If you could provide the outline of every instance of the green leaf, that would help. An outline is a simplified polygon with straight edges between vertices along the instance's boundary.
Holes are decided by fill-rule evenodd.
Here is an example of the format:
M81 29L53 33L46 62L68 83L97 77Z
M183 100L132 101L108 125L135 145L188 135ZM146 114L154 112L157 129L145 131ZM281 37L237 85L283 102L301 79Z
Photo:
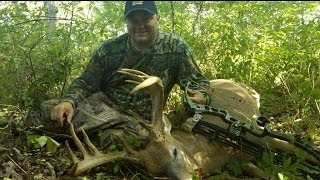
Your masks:
M310 96L313 98L317 100L320 100L320 90L316 89L318 90L315 90L311 91Z
M47 140L47 136L33 135L28 135L27 140L28 138L28 145L32 146L32 147L37 149L40 148L41 148L46 144Z
M37 141L41 148L45 145L46 145L48 137L47 139L47 136L42 136L38 138Z
M287 180L289 178L287 177L282 173L278 173L278 176L280 180Z
M37 137L38 139L39 135L28 135L27 140L28 145L31 146L36 147L34 148L39 148L39 146L37 146Z
M283 167L284 169L288 169L291 163L291 158L287 158L284 160Z
M50 152L56 152L58 147L61 145L56 141L50 137L48 137L47 146L47 151Z
M118 173L120 169L120 167L118 163L116 163L113 169L114 173Z

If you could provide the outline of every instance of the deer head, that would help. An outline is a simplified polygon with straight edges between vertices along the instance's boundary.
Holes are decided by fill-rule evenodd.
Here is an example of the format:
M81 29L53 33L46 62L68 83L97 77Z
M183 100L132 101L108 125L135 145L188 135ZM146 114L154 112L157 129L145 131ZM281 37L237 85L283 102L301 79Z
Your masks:
M180 142L173 137L170 133L171 129L171 125L169 121L163 113L163 105L164 101L163 88L162 82L160 78L154 76L150 76L142 72L136 70L128 69L121 69L119 72L129 76L134 80L127 80L127 82L137 84L137 86L130 92L133 93L143 89L148 91L150 93L152 101L152 107L151 124L146 124L138 115L134 115L140 124L147 129L151 137L151 141L144 150L140 151L139 154L140 159L144 166L147 167L148 171L153 174L161 174L165 173L167 175L172 179L191 179L191 174L197 167L196 162L191 158L190 154L188 154L184 151L185 145Z

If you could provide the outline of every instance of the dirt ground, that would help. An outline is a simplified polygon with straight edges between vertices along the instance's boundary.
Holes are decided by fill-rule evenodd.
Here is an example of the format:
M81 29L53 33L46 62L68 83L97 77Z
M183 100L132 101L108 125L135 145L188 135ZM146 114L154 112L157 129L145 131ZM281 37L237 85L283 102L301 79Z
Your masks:
M13 124L2 124L0 128L0 178L7 179L21 180L28 179L97 179L152 179L150 175L142 168L137 165L120 162L112 163L94 168L82 175L77 177L70 176L68 172L71 168L73 164L65 148L64 143L65 139L55 138L55 139L60 145L55 152L49 152L46 146L39 148L35 148L28 143L28 137L32 134L39 134L39 132L30 131L30 129L18 127ZM253 179L238 171L237 173L223 170L216 175L205 179ZM71 146L77 157L81 158L80 152L76 150L75 146L72 146L72 139L71 142ZM169 179L165 177L152 178L155 179ZM280 176L277 178L281 179Z
M69 171L73 164L68 154L64 144L64 139L58 138L57 142L60 144L56 152L49 152L46 146L38 149L29 144L27 136L34 133L28 129L13 130L17 132L11 132L10 128L6 127L1 129L0 134L0 178L17 180L32 179L150 179L149 175L137 166L119 162L94 168L86 173L77 177L70 176ZM81 154L75 147L71 139L70 144L76 155L79 159L83 158Z

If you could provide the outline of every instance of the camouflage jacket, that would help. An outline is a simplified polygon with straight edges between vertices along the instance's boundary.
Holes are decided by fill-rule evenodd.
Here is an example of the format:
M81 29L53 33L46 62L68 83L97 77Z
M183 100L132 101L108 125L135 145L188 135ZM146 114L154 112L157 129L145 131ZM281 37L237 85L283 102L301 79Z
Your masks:
M74 107L77 107L77 103L81 100L95 92L100 91L104 92L108 98L112 101L111 105L117 109L124 113L131 109L146 118L150 119L151 109L151 102L150 95L143 90L133 94L129 94L134 85L125 82L129 77L116 72L120 68L127 68L139 70L149 75L154 75L159 77L163 80L165 103L171 90L176 83L183 89L188 81L196 82L201 85L208 86L208 82L199 69L195 62L194 56L188 44L181 38L171 33L166 33L160 31L156 39L154 46L149 49L142 52L136 51L131 45L128 33L104 42L95 52L83 73L70 84L65 94L60 99L60 101L67 101L72 103Z

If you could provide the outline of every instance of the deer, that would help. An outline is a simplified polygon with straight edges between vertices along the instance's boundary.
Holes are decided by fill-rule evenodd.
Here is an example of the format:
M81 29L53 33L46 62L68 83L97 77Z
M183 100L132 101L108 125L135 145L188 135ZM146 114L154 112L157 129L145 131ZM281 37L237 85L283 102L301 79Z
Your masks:
M106 153L101 153L93 144L84 130L82 132L85 145L79 140L71 122L69 125L70 133L76 145L83 155L83 160L79 160L70 148L68 141L66 141L66 148L73 162L73 166L69 172L75 176L79 175L94 167L107 163L118 161L127 161L141 165L153 176L161 175L165 175L172 179L192 179L192 174L196 173L200 177L205 177L211 174L217 169L223 167L235 157L241 160L248 161L252 160L254 157L230 146L214 140L210 140L201 134L192 133L182 129L178 129L171 131L172 127L170 122L164 113L163 106L163 87L161 79L155 76L151 76L139 71L131 69L120 69L118 72L131 77L125 81L136 85L130 93L134 93L141 90L145 90L150 93L152 101L152 107L151 122L149 123L143 120L139 115L132 113L135 121L148 131L151 140L144 149L138 150L134 150L120 135L114 134L123 144L123 151L119 151ZM283 140L272 137L256 137L248 132L247 137L261 146L269 148L279 148L288 153L295 153L295 146ZM259 177L266 178L261 169L250 163L248 163L249 172L254 176ZM218 116L209 116L205 119L223 128L227 128L227 124ZM250 101L250 105L257 110L250 110L252 116L257 114L258 105L254 98ZM234 117L239 117L245 113L235 110L230 110L230 115ZM210 84L228 83L229 81L222 80L218 81L211 80ZM318 166L320 165L319 159L309 157L310 160ZM90 148L91 154L85 149ZM257 124L257 129L261 129Z

